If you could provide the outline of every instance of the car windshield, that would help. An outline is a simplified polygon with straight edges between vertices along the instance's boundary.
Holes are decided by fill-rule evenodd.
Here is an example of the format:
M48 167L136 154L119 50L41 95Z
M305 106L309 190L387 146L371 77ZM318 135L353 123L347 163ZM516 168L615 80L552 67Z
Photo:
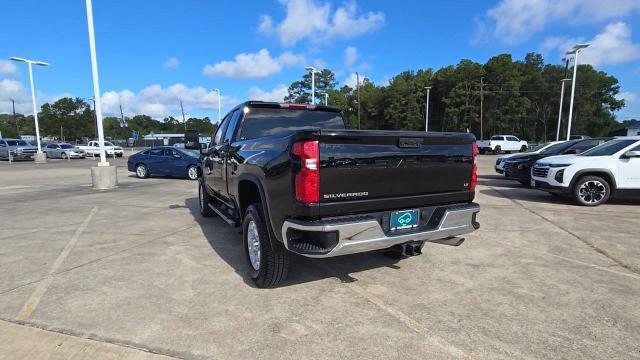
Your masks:
M294 109L272 108L266 108L254 107L249 110L242 122L239 139L243 140L272 135L292 132L309 129L344 129L345 125L344 121L340 113L331 111L311 111Z
M526 153L530 153L535 152L547 146L549 144L540 144L538 145L532 146L527 149Z
M577 143L577 141L566 141L568 142L558 143L560 144L555 144L542 151L543 154L550 155L560 154L560 153Z
M74 148L74 146L70 144L60 144L59 146L63 149L70 149Z
M614 154L628 146L633 144L639 140L621 139L617 140L613 140L600 145L595 147L580 154L577 156L609 156Z
M6 141L9 146L27 146L29 145L26 141L22 140L8 140Z

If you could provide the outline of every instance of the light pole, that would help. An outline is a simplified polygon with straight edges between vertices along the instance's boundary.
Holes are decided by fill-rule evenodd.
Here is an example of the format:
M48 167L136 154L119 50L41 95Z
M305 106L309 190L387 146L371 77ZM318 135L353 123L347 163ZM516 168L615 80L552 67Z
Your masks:
M220 90L219 88L215 88L211 90L214 91L217 93L218 107L218 124L220 124L221 120L221 101Z
M183 105L182 101L180 99L180 104L183 121L185 134L187 131L187 125L185 116L184 112Z
M305 69L311 72L312 88L312 99L311 104L315 104L315 73L318 71L313 67L305 67Z
M92 6L91 0L86 0L87 21L88 27L89 42L94 96L94 105L96 120L96 124L98 136L98 141L100 148L100 161L97 167L92 167L91 171L92 175L93 189L111 189L117 187L117 171L115 166L111 166L106 160L106 156L104 144L104 132L103 128L101 102L95 41Z
M575 92L576 80L578 64L578 57L581 49L582 49L587 47L591 45L587 43L585 44L576 44L571 50L566 53L568 55L574 55L574 66L573 73L572 88L570 104L568 123L567 136L567 141L570 140L572 120Z
M567 81L571 81L571 79L566 78L561 80L562 85L561 90L561 94L559 107L559 111L557 128L557 132L556 141L559 141L561 128L561 124L563 105L563 101L565 89L565 84Z
M429 116L429 107L430 91L431 87L428 86L424 88L427 90L426 108L425 121L425 132L428 132Z
M11 57L10 60L24 62L28 64L29 75L30 79L30 85L32 97L33 112L35 124L37 147L38 148L35 160L36 163L41 163L46 162L46 157L42 151L41 146L40 136L39 129L38 114L36 104L36 96L35 92L33 76L32 65L44 66L48 66L49 64L45 62L16 57Z
M357 103L358 107L357 110L358 126L359 131L361 128L360 106L360 91L359 93L360 81L359 74L360 73L356 72L356 81L357 99Z

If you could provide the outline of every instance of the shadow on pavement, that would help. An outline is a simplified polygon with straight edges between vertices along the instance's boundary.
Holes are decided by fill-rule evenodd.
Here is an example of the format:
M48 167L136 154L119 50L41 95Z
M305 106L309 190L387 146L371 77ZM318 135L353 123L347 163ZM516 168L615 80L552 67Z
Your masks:
M385 267L400 269L396 264L399 260L390 258L380 253L373 252L369 253L356 254L324 259L316 259L308 258L291 253L289 274L287 280L279 287L283 287L330 278L336 278L345 283L358 281L351 274L376 268ZM194 197L185 200L185 207L188 208L194 219L199 225L209 244L216 254L238 273L247 285L255 287L253 282L246 272L246 262L242 244L242 238L241 227L231 227L220 219L215 217L211 218L205 218L200 215L198 199Z
M568 196L561 196L555 195L539 190L527 188L521 186L516 189L505 189L502 185L503 189L490 189L480 190L480 193L489 196L500 198L505 198L524 201L540 203L561 204L579 206ZM606 204L609 205L640 205L640 197L618 197L612 196ZM497 185L487 185L490 186L499 186Z

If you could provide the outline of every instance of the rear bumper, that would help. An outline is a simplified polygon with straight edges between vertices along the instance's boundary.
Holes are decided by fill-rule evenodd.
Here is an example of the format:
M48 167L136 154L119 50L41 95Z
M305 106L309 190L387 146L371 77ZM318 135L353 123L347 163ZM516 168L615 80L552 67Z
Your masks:
M415 231L392 233L384 229L379 220L372 216L353 216L322 221L307 222L295 220L286 220L282 227L282 236L285 246L288 250L304 256L318 258L331 257L384 249L408 242L419 241L433 241L457 236L473 232L480 226L476 219L476 215L480 210L480 206L475 203L442 206L437 210L430 213L430 217L425 225L420 227Z

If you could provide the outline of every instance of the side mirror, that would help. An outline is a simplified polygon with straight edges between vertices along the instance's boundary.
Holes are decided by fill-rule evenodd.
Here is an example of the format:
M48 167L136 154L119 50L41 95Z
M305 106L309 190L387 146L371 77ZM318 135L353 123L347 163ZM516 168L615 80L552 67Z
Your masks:
M636 151L632 150L628 151L623 155L627 158L636 158L640 157L640 151L635 150Z

